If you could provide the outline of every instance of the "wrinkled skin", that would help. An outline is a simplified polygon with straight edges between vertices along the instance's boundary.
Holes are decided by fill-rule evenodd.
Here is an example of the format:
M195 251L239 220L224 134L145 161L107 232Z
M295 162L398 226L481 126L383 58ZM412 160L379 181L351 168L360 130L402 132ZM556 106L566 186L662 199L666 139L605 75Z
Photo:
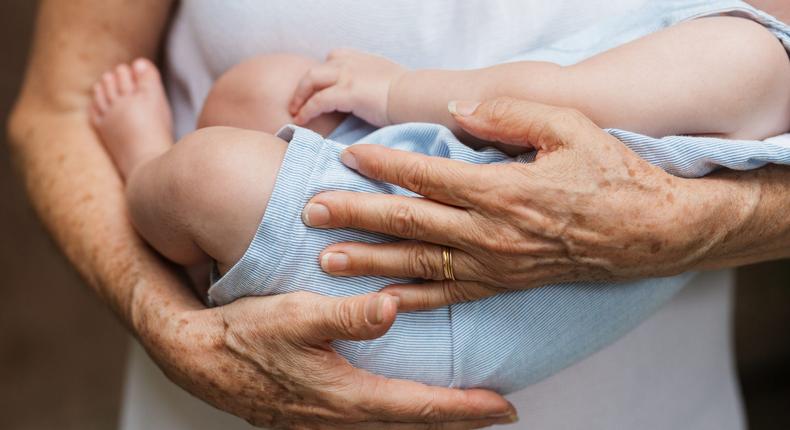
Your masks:
M486 390L453 390L382 378L352 367L329 348L329 339L367 339L385 334L395 317L395 300L379 294L341 299L300 293L269 297L244 298L226 306L207 309L190 288L179 270L166 262L138 237L131 224L122 180L88 119L92 85L109 69L138 57L155 58L167 24L172 2L160 0L47 0L40 2L34 42L24 86L8 122L10 148L32 204L47 230L86 282L129 329L170 379L195 397L262 427L305 429L344 428L395 428L466 429L515 420L515 412L505 398Z
M557 282L580 280L624 280L649 276L666 276L689 270L727 232L703 214L752 209L757 202L744 198L739 210L693 180L674 177L649 164L577 111L502 97L479 105L465 101L451 107L460 126L476 138L538 150L534 164L476 165L393 150L374 145L354 145L342 154L344 163L371 178L398 184L427 198L378 195L359 196L346 192L325 192L314 197L304 210L306 223L319 228L355 227L415 240L384 244L341 243L328 247L321 256L322 269L332 274L347 276L365 274L413 277L436 281L425 284L388 287L385 291L400 297L402 310L430 307L485 297L510 289L524 289ZM441 245L453 248L455 282L443 281Z
M399 428L408 429L470 429L516 421L516 412L504 399L492 392L481 390L455 390L430 387L414 382L387 379L355 368L331 348L330 339L370 339L384 334L395 320L397 300L383 293L335 300L310 293L293 293L271 297L245 298L219 308L185 311L168 317L165 323L140 321L141 333L147 350L169 378L190 392L218 408L243 418L253 425L266 428L301 429L347 428L360 429Z

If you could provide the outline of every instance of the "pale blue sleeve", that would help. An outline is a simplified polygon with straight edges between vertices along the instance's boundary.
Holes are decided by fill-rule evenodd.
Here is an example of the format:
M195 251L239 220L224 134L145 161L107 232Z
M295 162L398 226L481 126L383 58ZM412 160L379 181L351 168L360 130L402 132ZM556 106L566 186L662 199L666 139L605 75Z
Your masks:
M620 140L642 158L674 175L684 177L700 177L722 168L737 170L750 170L759 168L769 164L790 164L790 138L786 135L764 141L733 140L714 138L683 136L670 136L662 138L654 138L623 130L609 129L609 133Z

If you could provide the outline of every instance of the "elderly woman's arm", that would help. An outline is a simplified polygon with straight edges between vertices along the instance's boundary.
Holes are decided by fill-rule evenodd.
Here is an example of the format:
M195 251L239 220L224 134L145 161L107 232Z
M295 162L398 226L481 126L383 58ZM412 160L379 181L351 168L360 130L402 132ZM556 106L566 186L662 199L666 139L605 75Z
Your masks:
M439 282L390 288L386 292L401 296L401 309L429 307L491 295L506 288L527 288L556 282L582 280L620 280L671 275L690 270L729 267L790 256L790 168L775 165L751 172L720 172L701 179L681 179L651 165L576 111L509 99L498 99L476 107L457 104L456 121L469 133L485 140L531 146L539 150L535 164L477 165L397 151L374 145L355 145L343 152L343 162L366 176L404 186L430 199L328 192L315 196L304 210L304 220L310 225L324 228L355 227L418 240L376 245L353 243L335 244L320 256L323 269L337 275L377 274L440 280L444 278L441 245L453 248L456 282Z
M32 56L24 87L9 124L13 152L37 212L71 262L140 341L169 378L201 399L258 425L307 428L343 426L358 428L381 428L383 421L393 428L471 428L514 419L514 410L501 396L482 390L466 391L432 388L411 382L388 380L355 369L333 352L328 342L333 339L367 339L383 335L394 320L396 307L392 298L381 293L339 300L301 293L273 297L243 299L223 308L205 309L176 270L163 262L135 234L128 219L121 180L87 120L90 87L105 69L140 56L155 56L172 5L169 1L49 0L41 3Z

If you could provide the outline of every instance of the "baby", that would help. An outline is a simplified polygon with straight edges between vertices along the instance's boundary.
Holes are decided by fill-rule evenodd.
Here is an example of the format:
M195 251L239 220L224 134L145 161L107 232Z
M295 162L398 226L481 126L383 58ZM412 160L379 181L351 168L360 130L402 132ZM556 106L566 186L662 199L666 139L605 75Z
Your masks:
M335 140L355 141L348 132L346 112L382 128L364 137L364 141L475 163L517 162L515 147L479 148L486 144L463 135L454 125L447 104L452 100L483 100L505 95L579 109L602 127L616 127L654 136L685 134L760 139L790 130L790 60L780 41L765 27L744 18L718 16L688 21L566 67L540 62L514 62L476 70L408 70L384 58L347 50L334 51L324 63L286 54L256 57L230 69L216 81L203 106L197 129L174 145L170 112L157 69L145 59L116 67L95 84L91 120L125 181L132 221L140 234L161 254L184 267L215 266L213 281L208 293L210 302L221 306L243 296L275 294L304 290L337 296L368 293L405 280L379 277L334 278L322 273L315 258L326 245L342 241L383 242L392 238L358 231L308 229L300 220L301 209L314 194L330 189L411 195L407 190L366 179L340 164L339 155L345 146ZM426 311L401 314L385 337L365 342L334 342L336 349L354 365L391 377L407 378L435 385L491 388L507 393L536 381L601 346L586 341L584 320L575 319L576 330L545 331L554 323L546 309L563 309L581 301L596 311L617 315L624 306L636 311L636 317L614 317L594 329L617 337L678 290L637 283L612 285L549 287ZM563 356L539 354L551 343L570 349ZM563 338L565 332L575 333L576 338ZM433 124L406 124L415 120Z

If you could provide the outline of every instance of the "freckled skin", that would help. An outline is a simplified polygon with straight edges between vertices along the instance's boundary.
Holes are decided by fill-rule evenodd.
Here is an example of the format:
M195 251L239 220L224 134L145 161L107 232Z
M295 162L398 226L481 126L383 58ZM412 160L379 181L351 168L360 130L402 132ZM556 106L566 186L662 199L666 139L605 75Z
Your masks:
M359 172L371 178L402 185L411 184L415 192L443 204L415 218L408 230L421 233L404 239L427 239L453 248L454 273L459 282L443 282L441 248L428 242L406 242L377 245L343 243L330 246L323 252L343 252L351 259L350 270L330 273L345 276L368 274L409 277L423 277L411 270L417 257L429 263L423 270L431 275L427 283L389 287L383 291L400 296L400 309L422 309L486 297L511 289L525 289L558 282L584 280L624 280L672 275L687 271L790 256L790 221L785 217L764 216L790 210L790 168L773 166L758 172L737 173L721 172L699 179L677 178L648 163L576 111L502 97L481 103L471 116L454 116L460 127L478 138L538 148L538 158L532 164L471 165L368 145L353 146L346 150L355 157ZM371 204L355 194L324 192L310 201L326 205L332 217L322 228L349 227L399 235L387 228L391 213L387 203ZM459 210L465 221L452 228L438 227L433 220L459 217ZM436 178L405 167L424 164ZM409 173L421 178L422 183L408 177Z
M90 87L105 71L139 57L156 58L173 2L160 0L44 0L40 3L34 47L22 92L9 120L10 146L25 181L32 204L57 243L85 280L129 328L167 377L199 399L257 425L278 428L328 428L352 424L357 428L436 428L449 423L465 429L507 421L485 417L515 412L506 400L492 392L439 389L405 381L388 380L354 369L330 349L329 338L365 339L381 336L395 319L396 307L387 300L385 323L371 326L364 316L367 303L379 295L337 299L312 295L287 295L238 301L222 308L206 309L174 266L162 261L135 233L129 221L122 180L89 123ZM272 318L291 307L287 317Z
M131 329L168 376L190 392L217 407L257 423L284 427L319 428L353 420L361 421L359 428L382 428L375 420L429 422L420 410L440 420L485 417L485 413L503 413L502 404L484 407L480 396L433 391L414 386L403 387L365 375L344 373L340 363L324 386L316 387L316 372L306 381L304 369L325 370L314 366L331 362L327 346L299 343L326 328L315 321L330 324L334 308L316 316L314 307L326 302L317 298L304 300L305 306L290 321L269 322L270 315L278 313L280 301L260 300L232 305L221 310L205 310L190 292L179 274L150 252L128 223L120 179L86 120L90 86L104 70L138 56L156 57L171 1L51 0L41 2L36 41L24 89L9 122L11 148L17 159L35 209L68 258L100 296ZM673 215L683 221L670 231L672 237L694 236L698 225L712 225L709 236L727 239L713 242L708 253L686 248L683 257L696 252L700 267L720 267L789 256L790 228L787 221L790 169L771 167L743 175L721 174L699 182L697 187L681 181ZM499 230L509 239L507 259L501 261L507 270L537 267L536 276L550 277L549 271L566 268L513 257L520 246L524 254L539 248L545 256L559 249L569 255L579 255L578 244L609 241L610 249L622 248L623 240L639 238L643 232L629 225L630 234L609 238L640 213L629 211L629 216L598 223L591 220L620 217L615 210L586 210L583 229L575 229L563 204L554 210L543 200L544 213L536 215L535 234L552 233L543 244L514 241L530 229ZM480 185L509 187L529 174L516 171L513 180ZM316 407L283 408L292 399L314 401ZM555 192L554 196L585 203L583 188L578 194ZM172 325L184 316L191 321L180 336ZM577 264L567 271L574 277L583 277L586 268ZM413 401L380 398L405 391ZM488 198L508 197L525 202L525 195L490 194ZM700 219L699 206L709 208L710 220ZM392 424L392 428L430 428L425 425ZM586 188L596 176L574 178ZM305 327L294 340L293 327L312 324L313 331ZM650 208L650 198L640 198L631 203ZM498 238L476 236L478 242L494 243ZM239 337L247 337L251 344L229 342ZM643 251L644 241L634 239L634 248ZM459 255L459 268L471 262ZM490 211L511 209L489 204ZM81 203L79 199L88 194L96 198ZM280 392L285 387L299 387L295 392ZM477 176L464 173L457 175L465 180ZM621 198L641 195L622 191ZM477 268L481 278L491 269ZM290 372L296 381L282 382ZM664 181L671 189L674 179L666 177ZM210 380L194 377L199 371ZM563 242L563 231L573 240ZM445 231L455 237L464 232ZM558 225L549 225L556 214ZM604 163L600 173L612 167Z

